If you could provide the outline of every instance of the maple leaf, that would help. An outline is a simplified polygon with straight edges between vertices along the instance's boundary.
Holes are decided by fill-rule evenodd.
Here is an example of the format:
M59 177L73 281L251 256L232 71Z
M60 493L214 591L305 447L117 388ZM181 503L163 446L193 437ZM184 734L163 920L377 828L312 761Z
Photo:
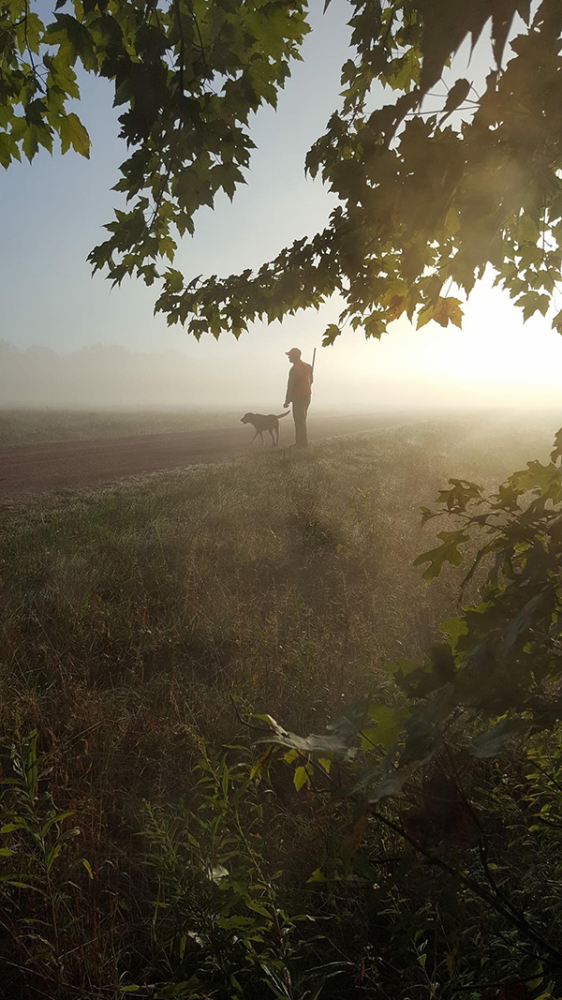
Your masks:
M337 338L341 334L341 330L339 328L336 324L332 323L333 324L329 324L324 333L322 342L322 346L331 346Z
M462 327L462 323L463 313L460 307L462 302L454 297L448 297L444 298L440 297L435 304L430 303L421 310L418 317L417 330L425 325L432 319L444 328L450 323L460 328Z
M76 114L71 113L61 118L60 127L61 153L66 153L70 146L77 152L89 159L91 142L87 131L82 123Z
M560 310L553 319L552 324L552 329L556 330L560 334L562 334L562 310Z
M394 295L390 300L386 309L386 318L388 322L398 319L404 311L405 307L405 297L400 295Z

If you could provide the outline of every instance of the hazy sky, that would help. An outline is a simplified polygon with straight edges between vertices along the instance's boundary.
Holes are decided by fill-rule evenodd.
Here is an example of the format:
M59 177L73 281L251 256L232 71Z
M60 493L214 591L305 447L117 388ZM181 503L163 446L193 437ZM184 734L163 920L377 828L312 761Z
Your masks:
M310 357L327 323L336 319L340 304L333 300L318 314L314 310L269 327L258 323L239 343L226 336L217 343L210 337L197 344L179 327L168 329L164 318L152 316L156 290L130 280L114 290L100 274L92 279L86 253L104 237L103 223L109 221L118 196L111 190L126 149L117 139L117 111L111 108L111 88L105 81L85 78L80 113L94 142L90 162L70 153L62 157L41 151L32 165L18 163L2 174L0 264L2 302L0 336L23 349L37 343L66 353L94 343L122 345L133 351L180 351L198 376L207 380L210 394L223 394L225 385L240 386L240 404L246 407L247 387L256 378L264 383L260 398L271 396L272 409L282 402L287 367L283 352L297 345ZM535 318L523 326L519 313L504 295L484 285L470 298L463 331L430 324L417 333L402 319L382 342L365 342L361 333L348 333L332 348L318 351L316 393L320 404L411 400L417 393L423 402L517 401L555 402L562 387L562 339L551 331L549 319ZM247 185L239 190L233 204L219 197L215 213L205 208L197 215L197 237L183 239L175 265L188 274L227 273L260 264L293 240L323 228L334 200L319 182L304 179L303 161L307 149L321 132L338 99L340 66L345 59L349 30L345 23L351 9L345 0L334 0L324 17L321 0L314 4L314 28L305 45L304 62L296 64L276 112L266 108L257 115L253 137L257 144Z

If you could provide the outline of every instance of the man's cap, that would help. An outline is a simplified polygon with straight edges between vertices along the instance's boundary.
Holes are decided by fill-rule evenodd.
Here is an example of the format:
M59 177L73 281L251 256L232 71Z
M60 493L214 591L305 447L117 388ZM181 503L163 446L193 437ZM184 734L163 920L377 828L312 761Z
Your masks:
M287 356L289 357L294 356L298 356L296 357L300 358L302 353L300 349L296 348L292 348L292 349L286 352Z

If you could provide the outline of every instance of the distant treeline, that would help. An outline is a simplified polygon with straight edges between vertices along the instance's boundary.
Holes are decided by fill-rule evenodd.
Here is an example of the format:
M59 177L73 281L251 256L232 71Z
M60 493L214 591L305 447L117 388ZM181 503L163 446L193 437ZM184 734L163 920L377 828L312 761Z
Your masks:
M211 366L202 359L195 359L178 351L146 353L132 352L121 346L93 345L63 355L42 345L20 350L7 341L0 341L0 406L163 406L202 406L213 402L209 398L209 378ZM212 387L222 402L228 402L220 384ZM235 402L235 395L231 389L230 402ZM217 383L217 375L213 372L213 381Z

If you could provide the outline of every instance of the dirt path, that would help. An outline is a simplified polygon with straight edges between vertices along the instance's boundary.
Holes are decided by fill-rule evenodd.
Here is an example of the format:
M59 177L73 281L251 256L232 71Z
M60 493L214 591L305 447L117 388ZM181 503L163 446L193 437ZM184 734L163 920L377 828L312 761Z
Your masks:
M241 426L231 428L131 436L121 438L18 445L0 447L0 497L22 493L37 493L52 490L73 489L104 484L127 477L173 469L196 463L204 463L234 456L248 451L253 429ZM310 440L314 441L337 435L371 429L389 421L371 415L359 417L318 418L310 421ZM280 444L287 445L293 442L293 427L283 426ZM259 440L251 446L255 450L261 447Z

